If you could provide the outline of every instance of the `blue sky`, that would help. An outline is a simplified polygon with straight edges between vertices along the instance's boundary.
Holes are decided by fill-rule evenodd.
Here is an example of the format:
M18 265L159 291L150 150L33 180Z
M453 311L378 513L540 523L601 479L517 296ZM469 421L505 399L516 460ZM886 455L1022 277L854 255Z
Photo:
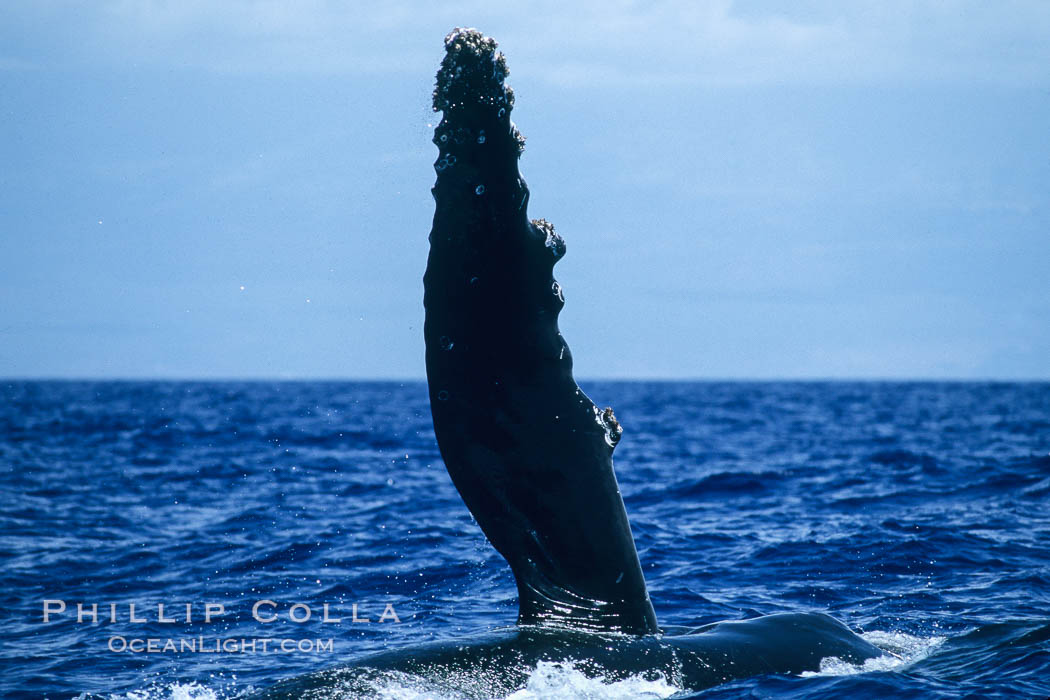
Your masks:
M422 282L433 203L430 92L447 30L474 25L500 41L519 101L513 117L529 141L520 167L532 191L530 215L552 220L569 245L556 273L568 299L561 323L581 377L740 378L1050 378L1050 4L1043 2L666 2L550 2L510 8L487 3L394 3L365 11L349 2L190 2L4 3L0 18L0 377L422 378Z

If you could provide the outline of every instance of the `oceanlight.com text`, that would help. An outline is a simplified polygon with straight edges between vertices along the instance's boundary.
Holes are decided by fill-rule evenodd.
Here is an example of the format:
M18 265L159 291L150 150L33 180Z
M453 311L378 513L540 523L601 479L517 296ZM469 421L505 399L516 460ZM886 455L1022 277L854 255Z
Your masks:
M178 638L129 638L122 636L109 637L108 650L115 653L149 654L180 653L226 654L277 653L331 653L334 649L334 639L246 638L208 638L203 636Z

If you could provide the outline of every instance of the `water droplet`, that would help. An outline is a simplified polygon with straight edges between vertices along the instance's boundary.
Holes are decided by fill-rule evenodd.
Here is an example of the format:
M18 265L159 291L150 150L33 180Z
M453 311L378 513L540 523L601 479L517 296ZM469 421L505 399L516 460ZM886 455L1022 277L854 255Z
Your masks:
M478 185L475 189L475 194L477 195L481 195L485 192L485 188L484 185Z
M470 278L469 282L471 285L475 285L479 280L478 276L474 276Z
M560 301L564 302L564 298L563 291L560 284L556 280L552 284L552 291L556 297L557 296Z
M498 118L502 118L506 113L506 109L501 107L498 112Z
M437 395L438 401L447 401L449 397L449 392L445 390L440 390Z
M447 165L450 166L455 165L456 159L455 155L450 154L446 157Z
M454 346L454 342L450 340L448 336L441 336L439 340L439 345L442 350L446 351L451 350Z
M486 140L486 136L485 135L484 130L480 130L479 134L477 138L477 143L480 144L484 144Z
M442 143L446 143L448 140L448 135L446 134L440 134L439 139Z

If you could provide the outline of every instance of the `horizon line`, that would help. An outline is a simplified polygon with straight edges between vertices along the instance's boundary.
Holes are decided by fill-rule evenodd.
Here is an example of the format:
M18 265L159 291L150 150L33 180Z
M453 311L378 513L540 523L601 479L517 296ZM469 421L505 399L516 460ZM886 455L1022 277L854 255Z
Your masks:
M616 376L612 377L577 377L576 382L627 383L881 383L1050 383L1050 377L989 377L857 376L803 376L797 377L755 376L683 376L631 377ZM354 377L296 376L292 377L270 376L225 377L191 376L0 376L0 383L66 382L71 383L134 383L380 383L384 384L403 383L427 383L426 377Z

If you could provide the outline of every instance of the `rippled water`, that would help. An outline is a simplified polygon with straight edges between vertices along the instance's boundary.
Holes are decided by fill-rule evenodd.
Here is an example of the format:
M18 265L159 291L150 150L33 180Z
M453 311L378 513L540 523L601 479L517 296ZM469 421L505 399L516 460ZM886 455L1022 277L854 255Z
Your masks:
M5 614L0 685L7 697L226 698L379 650L459 637L512 624L517 611L513 579L461 503L439 460L423 383L128 383L15 382L2 385L0 424L2 602ZM827 611L902 659L856 667L829 659L818 674L755 677L691 695L659 678L602 679L583 674L572 662L541 664L515 697L961 697L1042 697L1050 694L1050 384L888 383L588 383L583 386L598 404L612 404L626 431L616 453L617 471L660 622L691 625L781 611ZM312 650L203 653L113 651L119 640L158 640L289 639L314 645ZM376 680L376 694L392 697L448 697L451 692L388 676ZM99 623L76 622L76 603L98 604ZM43 600L63 600L67 609L43 623ZM279 616L272 624L253 620L251 606L266 599L261 613ZM226 613L203 622L207 603L222 603ZM377 622L389 605L400 621ZM321 622L325 603L340 622ZM158 602L176 622L159 623ZM129 622L129 603L146 622Z

